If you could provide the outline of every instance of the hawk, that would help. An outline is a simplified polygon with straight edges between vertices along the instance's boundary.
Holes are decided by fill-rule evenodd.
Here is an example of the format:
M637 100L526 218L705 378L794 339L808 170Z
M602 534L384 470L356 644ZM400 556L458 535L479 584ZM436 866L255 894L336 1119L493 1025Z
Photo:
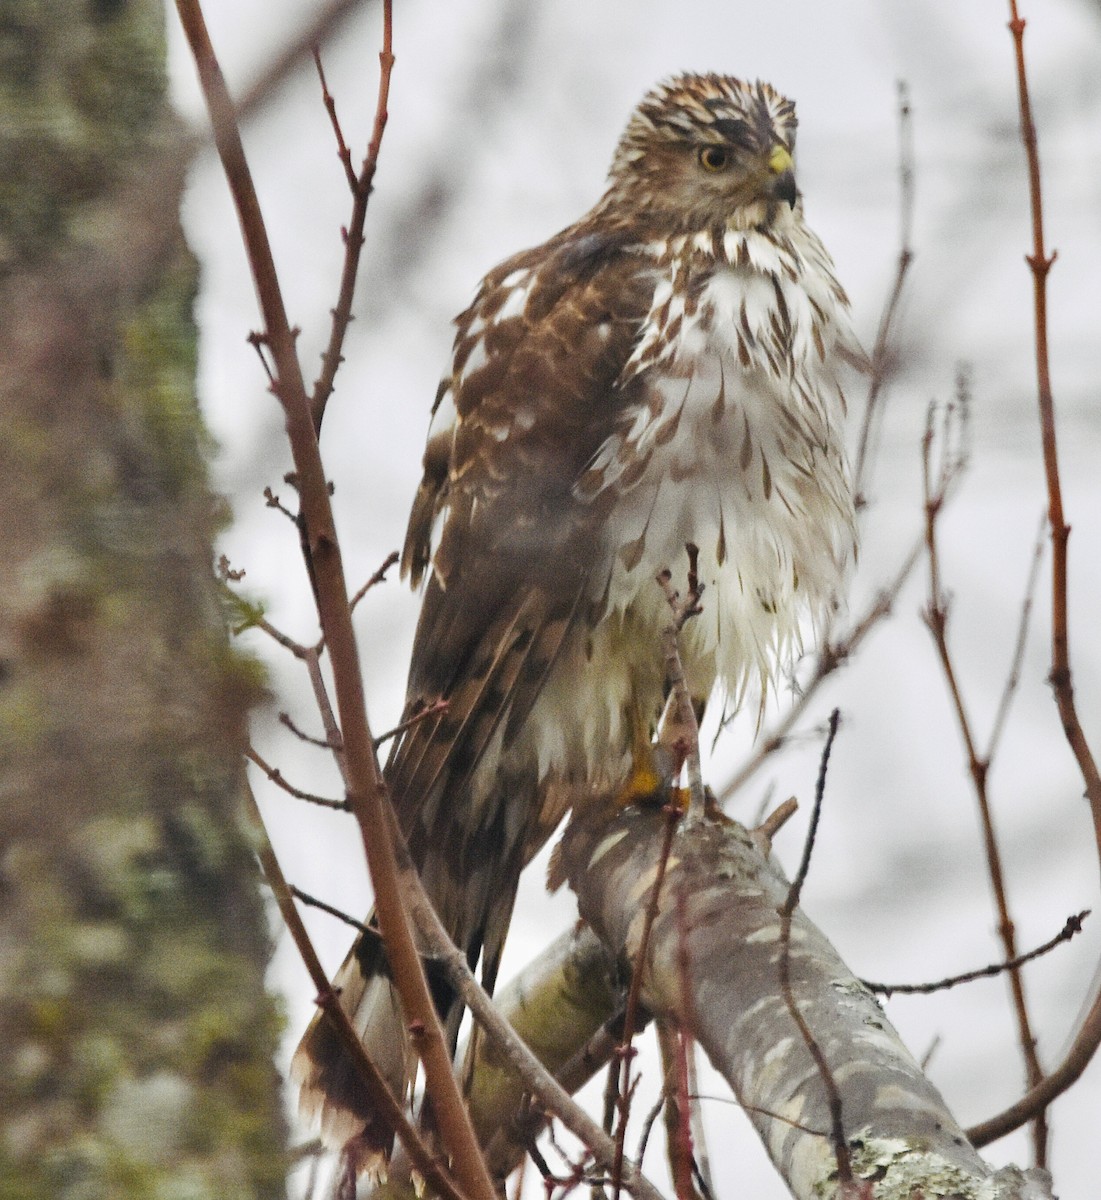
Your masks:
M451 368L437 395L401 565L415 586L427 580L408 679L406 718L446 700L402 735L384 770L391 798L423 882L452 938L492 988L521 871L567 810L595 797L629 795L652 774L652 740L668 691L660 639L670 613L656 574L668 568L683 588L692 543L704 592L702 610L682 631L681 652L691 695L700 708L718 687L736 704L749 682L767 683L791 666L805 630L814 630L835 606L846 565L855 553L854 504L843 443L843 366L861 357L830 257L806 223L793 169L795 106L766 83L687 73L660 84L636 107L615 152L604 197L574 225L491 270L457 324ZM354 946L335 981L369 1051L400 1096L410 1080L401 1015L376 937ZM328 1024L317 1017L294 1057L303 1106L335 1141L370 1129L371 1109Z

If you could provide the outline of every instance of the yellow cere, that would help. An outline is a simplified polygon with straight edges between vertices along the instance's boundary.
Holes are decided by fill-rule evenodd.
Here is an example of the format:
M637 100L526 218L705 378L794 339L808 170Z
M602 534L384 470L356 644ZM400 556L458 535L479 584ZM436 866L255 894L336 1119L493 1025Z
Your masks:
M777 175L781 174L792 169L793 161L790 152L782 145L776 145L770 153L768 161L769 169Z

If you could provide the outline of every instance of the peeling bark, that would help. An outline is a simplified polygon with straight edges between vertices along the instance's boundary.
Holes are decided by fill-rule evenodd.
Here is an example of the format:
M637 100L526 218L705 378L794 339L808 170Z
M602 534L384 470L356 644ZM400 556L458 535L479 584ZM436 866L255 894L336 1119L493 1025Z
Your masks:
M561 859L583 915L614 954L642 971L642 1000L649 1009L687 1026L747 1111L779 1173L797 1200L823 1200L844 1195L830 1133L831 1117L824 1079L782 993L780 965L782 950L780 910L788 894L788 881L742 827L730 821L685 821L676 832L653 927L640 960L643 925L656 877L666 818L654 811L630 810L609 823L576 820L565 835ZM982 1160L900 1039L873 995L848 970L831 945L800 909L792 917L789 949L791 996L828 1064L841 1099L841 1120L856 1182L868 1181L874 1200L951 1197L967 1200L1051 1200L1047 1173L1009 1168L994 1173Z

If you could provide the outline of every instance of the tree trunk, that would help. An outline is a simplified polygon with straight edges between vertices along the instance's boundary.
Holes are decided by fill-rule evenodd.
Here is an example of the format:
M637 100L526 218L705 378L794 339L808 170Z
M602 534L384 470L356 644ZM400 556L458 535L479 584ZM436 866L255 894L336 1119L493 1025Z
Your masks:
M208 489L203 456L209 445L195 402L194 265L182 242L176 214L186 155L165 100L163 10L158 0L78 5L17 4L2 18L0 256L0 972L0 1193L7 1199L183 1196L240 1200L285 1194L280 1082L271 1062L280 1019L263 986L268 937L253 857L238 817L245 712L260 686L259 672L229 651L210 559L219 513Z

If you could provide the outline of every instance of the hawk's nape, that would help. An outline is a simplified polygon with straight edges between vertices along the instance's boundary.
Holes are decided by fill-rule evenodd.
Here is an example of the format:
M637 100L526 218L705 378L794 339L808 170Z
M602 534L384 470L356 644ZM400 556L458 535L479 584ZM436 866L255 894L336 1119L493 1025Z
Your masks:
M384 769L402 831L429 895L453 939L492 988L521 872L567 808L623 793L648 759L666 691L661 643L668 609L655 575L667 567L683 589L689 543L697 547L704 608L683 630L682 655L692 697L702 706L718 685L734 698L788 669L804 637L835 608L854 545L854 508L843 443L843 365L861 357L828 253L805 223L794 175L795 107L766 84L685 74L655 88L636 109L616 150L606 193L589 213L539 247L518 254L491 271L458 322L451 370L438 394L402 563L415 585L427 577L407 689L406 717L444 699L447 708L408 727ZM409 1086L412 1064L400 1011L377 940L360 939L334 981L365 1045L398 1095ZM292 1064L305 1111L320 1114L325 1133L337 1142L364 1132L370 1144L388 1144L337 1040L320 1015L307 1032Z

